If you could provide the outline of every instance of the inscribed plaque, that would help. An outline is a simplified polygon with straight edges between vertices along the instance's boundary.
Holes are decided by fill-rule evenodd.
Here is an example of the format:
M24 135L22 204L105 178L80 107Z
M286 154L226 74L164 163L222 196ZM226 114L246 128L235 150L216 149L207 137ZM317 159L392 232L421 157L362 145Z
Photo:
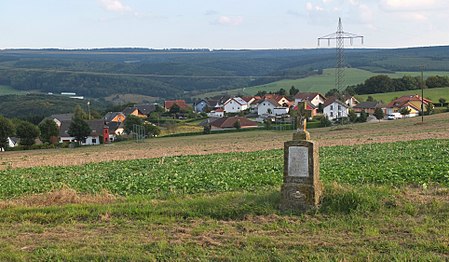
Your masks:
M288 176L297 177L308 177L309 175L308 151L308 147L292 146L287 150L289 150L288 163Z

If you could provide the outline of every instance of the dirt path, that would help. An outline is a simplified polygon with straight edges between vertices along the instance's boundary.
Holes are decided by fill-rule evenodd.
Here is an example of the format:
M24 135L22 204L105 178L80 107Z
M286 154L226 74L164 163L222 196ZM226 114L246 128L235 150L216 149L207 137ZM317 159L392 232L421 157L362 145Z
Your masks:
M219 134L185 137L152 139L142 144L127 142L101 146L72 149L61 149L7 152L0 153L0 169L42 166L56 166L77 165L94 162L151 158L180 155L199 155L216 153L256 151L282 148L284 142L291 139L292 131L277 132L273 131L255 131L249 132ZM449 113L426 117L424 125L420 125L421 118L388 121L377 123L368 123L351 125L340 128L328 128L312 129L311 134L313 139L319 142L321 146L351 145L358 144L379 143L428 139L449 139Z

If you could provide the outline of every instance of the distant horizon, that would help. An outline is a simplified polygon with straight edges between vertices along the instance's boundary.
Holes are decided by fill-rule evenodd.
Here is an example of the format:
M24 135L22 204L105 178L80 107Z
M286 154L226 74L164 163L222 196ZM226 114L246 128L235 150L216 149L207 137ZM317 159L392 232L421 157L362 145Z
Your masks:
M46 50L51 51L51 50L70 51L91 51L95 50L116 49L138 49L162 51L167 50L191 50L193 51L198 50L221 51L221 50L228 51L246 51L244 50L253 51L276 50L318 50L335 49L335 46L330 46L322 47L324 46L298 48L292 47L283 47L261 48L256 47L252 48L219 48L197 47L155 47L133 46L106 46L102 47L72 47L68 48L62 47L10 47L0 48L0 51L29 50L42 50L42 51ZM423 45L409 46L387 47L366 47L362 46L358 47L348 46L350 47L345 47L345 50L349 50L380 49L384 50L389 49L393 50L396 49L430 48L441 47L449 47L449 44L445 45Z

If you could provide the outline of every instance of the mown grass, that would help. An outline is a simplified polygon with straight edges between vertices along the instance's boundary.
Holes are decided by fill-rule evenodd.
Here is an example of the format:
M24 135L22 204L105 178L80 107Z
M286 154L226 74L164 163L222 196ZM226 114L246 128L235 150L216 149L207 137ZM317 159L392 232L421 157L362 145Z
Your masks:
M88 261L111 260L115 261L130 260L193 260L258 261L277 260L281 261L320 260L444 260L449 255L449 216L448 191L424 191L412 188L397 189L387 186L351 186L327 182L321 208L304 214L280 213L277 208L279 201L279 188L275 187L266 190L253 192L234 192L191 195L187 197L175 197L156 201L143 196L128 197L109 204L72 204L61 206L33 207L16 207L0 210L0 259L11 261L37 260ZM410 196L410 192L429 197L429 201L418 201Z

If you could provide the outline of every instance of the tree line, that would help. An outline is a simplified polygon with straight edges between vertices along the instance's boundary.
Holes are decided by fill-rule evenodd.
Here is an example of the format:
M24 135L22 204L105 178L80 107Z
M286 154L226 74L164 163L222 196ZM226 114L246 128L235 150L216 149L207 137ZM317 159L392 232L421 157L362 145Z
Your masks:
M423 82L420 76L415 77L411 76L404 76L401 78L391 78L386 75L378 75L369 78L362 83L357 85L347 87L345 92L352 95L357 94L361 95L364 94L370 94L391 92L411 90L421 89L421 87L428 88L449 87L449 77L436 75L427 77L427 79Z

